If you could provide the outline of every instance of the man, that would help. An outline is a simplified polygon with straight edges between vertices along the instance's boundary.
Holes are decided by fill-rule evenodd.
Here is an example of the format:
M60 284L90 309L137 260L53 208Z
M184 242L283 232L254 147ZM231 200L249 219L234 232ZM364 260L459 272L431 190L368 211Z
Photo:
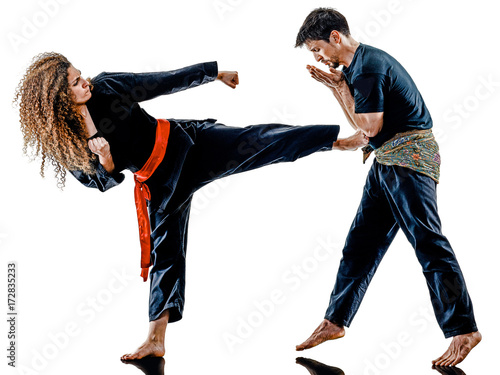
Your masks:
M336 141L333 147L343 150L353 150L364 145L368 137L369 145L363 148L365 161L371 151L375 150L376 158L368 175L361 202L344 247L336 282L324 320L307 341L297 346L297 350L309 349L325 341L343 337L359 306L370 281L387 249L400 227L413 246L427 281L436 318L446 338L453 337L449 349L432 363L437 366L453 366L462 361L482 339L475 322L472 305L461 271L449 242L442 234L436 201L436 187L439 177L440 158L437 144L432 134L432 119L414 82L404 68L393 58L383 51L360 43L352 38L345 17L334 9L320 8L310 13L298 33L296 47L306 45L317 61L329 66L331 74L312 66L307 67L312 77L330 88L356 133L349 138ZM344 66L342 71L336 70L340 65Z

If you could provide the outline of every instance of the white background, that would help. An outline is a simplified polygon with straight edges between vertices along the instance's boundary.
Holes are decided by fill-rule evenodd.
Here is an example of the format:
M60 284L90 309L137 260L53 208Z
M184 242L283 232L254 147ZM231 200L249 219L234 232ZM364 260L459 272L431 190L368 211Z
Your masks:
M155 118L216 118L226 125L243 126L256 123L341 124L341 137L352 132L329 91L310 78L304 66L315 61L306 49L293 49L296 33L309 12L319 6L334 6L348 18L354 38L387 51L402 63L416 82L433 117L443 162L438 194L443 230L453 245L468 285L484 340L460 366L469 375L495 373L498 297L498 152L497 137L500 84L497 12L488 1L373 0L369 1L201 0L177 1L27 1L2 3L1 157L0 280L2 321L7 321L7 262L17 262L17 371L7 367L7 322L0 331L0 373L38 374L139 373L135 367L120 363L119 356L135 349L146 338L149 285L139 278L139 246L131 173L121 185L104 194L84 187L69 175L64 192L58 190L51 168L42 180L38 164L23 156L17 111L11 105L15 88L34 55L48 51L62 52L87 77L106 71L150 71L174 69L199 62L217 60L221 70L238 70L241 85L234 91L217 82L143 104ZM293 362L300 355L342 368L346 374L432 374L431 364L448 346L431 312L426 284L410 245L400 233L386 256L346 337L300 354L293 347L305 340L323 318L341 255L341 247L356 210L370 162L363 166L360 152L322 152L289 164L280 164L225 179L203 188L194 199L190 225L185 318L167 328L166 373L173 374L216 373L221 374L304 374L308 372ZM317 251L323 242L330 245L330 253ZM271 306L267 302L275 293L282 296ZM266 317L258 310L258 305L267 305ZM229 336L242 340L228 346ZM255 326L243 333L243 322ZM72 336L63 340L69 325Z

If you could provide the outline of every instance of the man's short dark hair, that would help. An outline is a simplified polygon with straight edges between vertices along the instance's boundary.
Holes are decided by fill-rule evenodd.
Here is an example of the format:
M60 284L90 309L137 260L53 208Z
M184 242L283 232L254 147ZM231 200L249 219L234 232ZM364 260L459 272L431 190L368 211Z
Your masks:
M346 18L339 12L332 8L317 8L310 13L305 20L298 33L295 47L302 47L307 41L318 40L322 40L329 42L331 31L335 30L347 36L351 35Z

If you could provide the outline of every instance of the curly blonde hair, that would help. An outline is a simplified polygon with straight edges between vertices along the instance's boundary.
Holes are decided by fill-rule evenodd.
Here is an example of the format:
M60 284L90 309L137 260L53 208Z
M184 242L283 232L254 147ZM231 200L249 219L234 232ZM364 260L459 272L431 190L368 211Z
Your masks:
M20 82L16 90L14 102L19 105L20 115L20 122L24 140L23 153L33 160L41 155L41 166L40 173L43 178L47 159L54 168L58 186L61 190L65 187L66 175L66 170L80 170L88 174L95 174L95 164L96 156L89 151L87 140L88 134L83 117L74 102L72 93L68 83L68 69L72 64L61 54L52 52L40 54L34 57L32 62ZM28 154L28 146L32 149L31 155Z

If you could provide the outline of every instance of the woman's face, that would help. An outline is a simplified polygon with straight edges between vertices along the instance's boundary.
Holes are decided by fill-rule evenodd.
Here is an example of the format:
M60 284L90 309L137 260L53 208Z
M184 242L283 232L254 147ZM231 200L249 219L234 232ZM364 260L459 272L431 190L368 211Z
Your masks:
M71 90L73 97L74 102L78 105L82 105L86 103L90 99L91 95L89 83L81 77L81 72L72 66L68 67L68 84Z

